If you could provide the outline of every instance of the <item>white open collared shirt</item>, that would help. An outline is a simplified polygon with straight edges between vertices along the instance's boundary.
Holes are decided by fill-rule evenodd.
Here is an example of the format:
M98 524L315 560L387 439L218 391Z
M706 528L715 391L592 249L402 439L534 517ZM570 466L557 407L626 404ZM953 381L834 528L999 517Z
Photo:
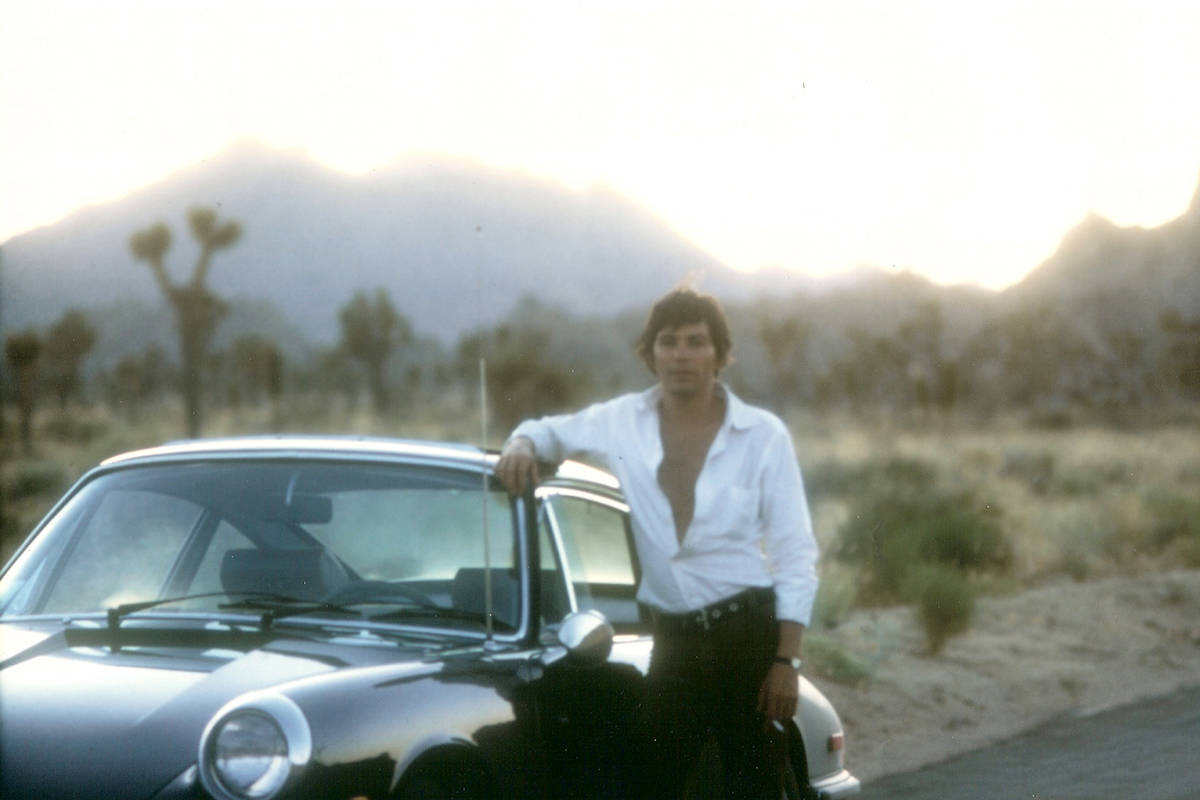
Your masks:
M808 625L818 584L815 568L818 552L800 471L790 436L781 419L766 411L744 403L725 387L726 413L696 483L694 516L681 545L678 540L669 500L658 483L657 472L663 457L658 410L661 389L657 386L642 392L620 396L574 413L524 421L511 434L531 439L538 459L554 462L573 457L596 459L618 477L629 505L642 571L638 600L668 613L679 613L703 607L751 587L775 587L777 617Z

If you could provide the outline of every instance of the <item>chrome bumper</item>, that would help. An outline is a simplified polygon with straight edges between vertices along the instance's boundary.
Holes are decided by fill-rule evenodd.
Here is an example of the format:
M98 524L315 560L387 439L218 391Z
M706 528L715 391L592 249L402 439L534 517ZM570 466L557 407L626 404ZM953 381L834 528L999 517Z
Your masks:
M859 794L861 788L860 781L844 769L838 772L815 781L811 784L811 788L819 800L835 800Z

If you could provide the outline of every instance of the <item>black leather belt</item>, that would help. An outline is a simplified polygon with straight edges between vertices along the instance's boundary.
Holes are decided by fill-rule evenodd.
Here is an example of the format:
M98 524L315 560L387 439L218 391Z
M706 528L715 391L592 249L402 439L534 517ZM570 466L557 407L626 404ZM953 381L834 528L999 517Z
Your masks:
M752 588L699 609L681 613L670 613L652 609L652 615L657 630L666 633L683 633L706 632L723 620L727 620L756 609L774 605L774 590L770 588Z

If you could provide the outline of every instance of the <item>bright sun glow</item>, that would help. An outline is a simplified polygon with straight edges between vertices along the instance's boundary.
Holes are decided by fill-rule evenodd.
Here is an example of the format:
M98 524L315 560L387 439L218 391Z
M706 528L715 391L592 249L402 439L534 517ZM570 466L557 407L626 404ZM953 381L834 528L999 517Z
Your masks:
M823 274L863 264L909 268L941 282L971 281L998 288L1016 281L1052 252L1063 233L1092 211L1123 225L1157 225L1183 212L1200 178L1200 104L1193 102L1200 4L1162 0L1020 0L1002 5L940 1L807 3L521 2L481 3L8 0L0 33L0 241L91 203L112 199L246 139L303 151L336 169L363 172L424 153L450 154L553 178L578 188L599 183L628 196L732 267L750 270L770 265Z

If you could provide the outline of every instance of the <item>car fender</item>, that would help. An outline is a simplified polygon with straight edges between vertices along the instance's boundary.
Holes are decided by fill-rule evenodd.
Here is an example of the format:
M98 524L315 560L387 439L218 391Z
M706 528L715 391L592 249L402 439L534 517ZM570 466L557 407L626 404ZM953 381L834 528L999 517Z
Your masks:
M800 700L794 720L803 735L807 774L811 782L816 782L826 776L839 773L844 769L844 731L841 721L832 704L810 681L800 676Z
M383 665L306 678L277 688L299 706L309 721L313 742L313 772L323 776L315 784L331 788L342 782L335 774L353 775L370 763L388 774L387 792L393 791L413 767L452 754L482 765L498 786L522 786L529 780L514 768L519 765L535 775L540 765L530 759L530 738L535 728L532 710L522 691L523 685L508 668L496 668L482 660L464 664ZM521 718L527 708L531 716Z

